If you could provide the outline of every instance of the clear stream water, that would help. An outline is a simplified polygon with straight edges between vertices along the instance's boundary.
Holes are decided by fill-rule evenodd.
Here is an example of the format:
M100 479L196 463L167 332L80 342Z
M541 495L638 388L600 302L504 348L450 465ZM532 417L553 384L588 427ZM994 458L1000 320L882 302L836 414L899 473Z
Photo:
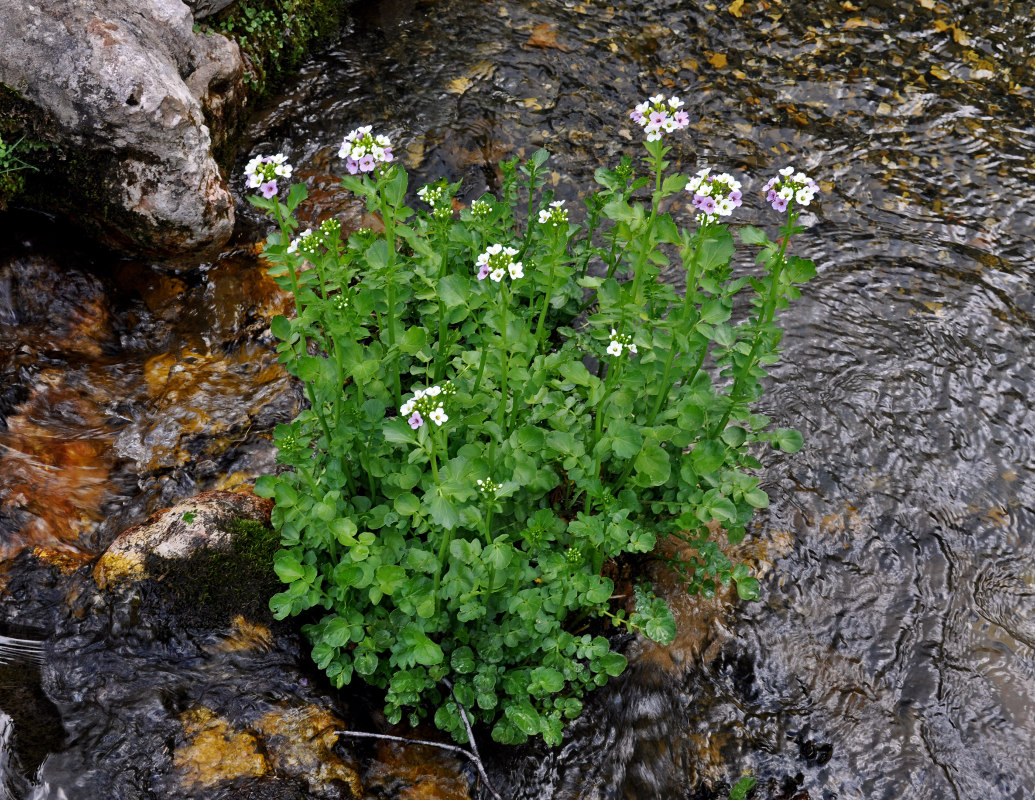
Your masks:
M796 247L820 266L801 300L783 314L785 353L762 404L780 424L800 428L806 443L799 454L770 459L765 485L774 503L757 517L751 556L765 574L761 603L679 602L682 635L667 653L644 647L627 677L606 689L561 749L490 753L491 766L507 796L518 798L703 798L747 770L759 777L758 798L1019 800L1035 796L1035 485L1035 202L1035 7L1029 2L799 2L482 2L475 0L388 0L354 5L341 39L255 114L242 156L282 149L313 184L330 185L341 136L366 123L391 135L418 184L442 176L467 181L468 199L496 185L496 162L544 146L552 151L557 193L574 201L589 185L593 170L639 148L626 110L657 89L683 96L694 124L674 142L673 159L684 172L711 165L743 173L749 193L786 163L805 169L825 188ZM299 399L263 361L258 321L279 300L257 281L248 246L260 236L259 222L245 209L235 247L217 261L180 276L48 245L48 226L9 245L0 273L0 369L9 377L0 388L0 553L37 540L96 550L124 522L181 495L262 472L270 455L253 431L290 412ZM19 282L59 268L66 287L39 309L18 293ZM776 224L754 194L739 219L754 224ZM336 211L342 196L329 189L318 194L319 211ZM46 488L48 503L33 503L23 485ZM263 401L244 413L241 401L261 392ZM49 309L68 307L55 327Z

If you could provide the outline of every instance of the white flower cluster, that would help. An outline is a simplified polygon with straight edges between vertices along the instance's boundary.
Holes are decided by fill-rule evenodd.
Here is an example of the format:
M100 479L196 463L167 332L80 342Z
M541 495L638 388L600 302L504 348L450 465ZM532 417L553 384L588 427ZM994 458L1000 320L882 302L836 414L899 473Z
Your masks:
M644 128L647 141L656 141L661 139L663 134L686 128L689 124L689 114L680 108L685 104L680 98L673 96L667 99L662 94L658 94L639 104L631 111L629 116L638 124Z
M549 209L540 209L538 220L540 225L549 225L555 227L559 227L563 225L567 225L568 219L568 215L567 210L563 208L564 200L551 202Z
M346 168L350 174L365 173L371 172L380 164L387 164L394 159L391 142L385 135L379 135L375 136L371 134L371 126L364 126L354 130L344 137L338 156L346 160Z
M803 172L797 171L790 165L779 170L779 175L770 179L762 190L766 196L766 200L776 210L782 212L787 210L788 206L792 201L801 206L808 206L820 188L818 184Z
M517 255L519 251L511 247L504 247L499 243L489 246L478 258L475 265L478 269L477 276L479 280L483 280L487 277L498 284L508 272L512 280L516 280L524 276L522 261L513 261L513 256Z
M424 414L439 427L450 419L445 412L443 400L454 394L456 390L450 381L441 386L431 386L424 390L419 389L415 391L413 397L400 406L400 415L408 417L407 422L414 431L425 424Z
M612 356L618 357L622 355L623 350L633 355L637 355L637 350L636 345L632 343L632 336L627 334L620 334L612 327L611 334L611 339L607 349L607 353Z
M485 219L491 211L491 207L488 202L479 199L474 201L471 203L470 210L473 217Z
M711 174L710 167L699 171L687 184L686 191L693 196L693 207L699 211L698 222L712 223L723 217L730 216L734 210L742 205L741 182L728 173Z
M278 193L277 179L281 178L286 180L291 177L293 169L282 153L271 156L255 156L247 164L245 168L246 186L250 189L259 189L265 198L269 198Z

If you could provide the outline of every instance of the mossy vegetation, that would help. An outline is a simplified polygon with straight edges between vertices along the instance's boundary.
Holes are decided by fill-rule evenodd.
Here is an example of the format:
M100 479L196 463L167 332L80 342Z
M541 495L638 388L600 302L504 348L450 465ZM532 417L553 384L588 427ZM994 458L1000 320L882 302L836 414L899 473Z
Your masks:
M224 525L224 530L235 535L229 549L201 549L186 559L167 559L148 554L145 563L145 573L160 581L162 595L172 608L168 609L188 627L215 629L228 626L233 618L241 616L249 621L269 626L274 622L268 606L268 598L282 587L273 569L273 557L280 546L278 534L266 524L245 518L235 518Z
M30 176L39 170L39 165L45 161L51 148L40 136L45 123L32 109L30 105L15 88L4 84L0 84L0 210L4 210L10 202L25 191Z
M314 44L335 32L339 24L341 12L345 5L344 0L242 0L199 25L199 30L208 29L230 36L238 43L246 64L246 84L260 96L268 92L295 69Z

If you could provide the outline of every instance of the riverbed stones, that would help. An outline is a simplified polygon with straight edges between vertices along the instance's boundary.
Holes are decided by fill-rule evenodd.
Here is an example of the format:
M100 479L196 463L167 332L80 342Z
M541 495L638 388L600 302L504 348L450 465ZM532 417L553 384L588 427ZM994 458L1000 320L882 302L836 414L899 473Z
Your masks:
M35 129L54 145L65 162L54 173L63 173L67 196L56 195L54 201L113 245L153 256L171 256L218 247L227 240L234 226L234 204L226 181L211 151L236 123L244 92L242 60L237 45L221 35L195 33L191 10L179 0L0 0L0 82L18 103L31 109Z

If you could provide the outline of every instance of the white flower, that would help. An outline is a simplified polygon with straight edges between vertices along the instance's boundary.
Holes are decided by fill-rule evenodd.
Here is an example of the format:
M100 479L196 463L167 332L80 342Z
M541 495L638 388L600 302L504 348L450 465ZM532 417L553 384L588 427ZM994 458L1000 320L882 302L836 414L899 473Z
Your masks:
M668 102L671 109L675 110L679 108L684 105L683 101L679 98L675 96L670 97Z
M794 170L793 166L788 166L779 170L779 174L785 177L789 177L793 174L795 170Z
M808 206L810 203L813 196L813 193L806 188L799 188L794 195L795 202L803 206Z
M498 283L500 282L506 273L504 269L500 268L491 271L489 275L490 279Z
M623 347L619 341L615 340L611 340L607 348L607 354L614 356L621 356Z
M511 279L514 280L524 277L522 262L512 262L508 267L508 269Z
M426 390L425 394L429 396L434 397L438 396L442 391L440 387L436 386L431 386Z
M631 354L635 355L638 353L637 348L635 344L626 344L626 348Z
M400 408L400 415L405 416L409 416L414 409L415 403L413 399L412 399L405 402Z
M431 412L429 418L439 426L440 426L448 420L448 416L445 414L443 405L440 405Z

